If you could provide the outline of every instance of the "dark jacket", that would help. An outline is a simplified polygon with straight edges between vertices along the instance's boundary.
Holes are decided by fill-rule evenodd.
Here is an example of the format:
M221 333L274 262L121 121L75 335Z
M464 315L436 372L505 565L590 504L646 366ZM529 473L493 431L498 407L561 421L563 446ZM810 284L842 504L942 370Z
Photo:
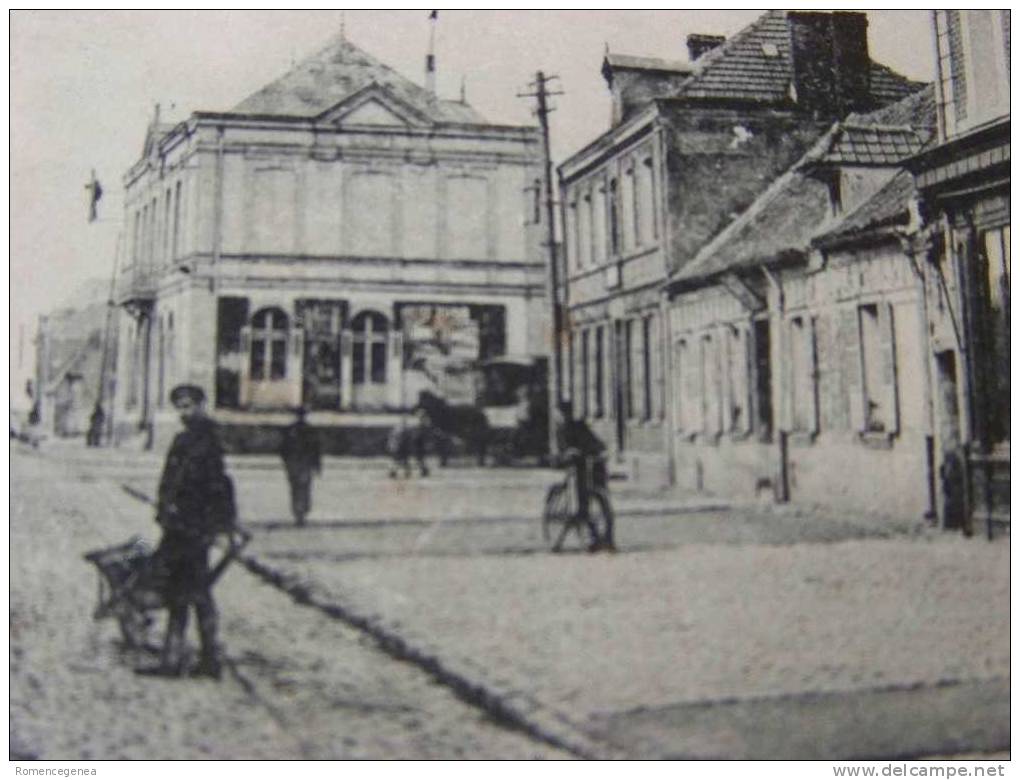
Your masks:
M296 422L285 429L280 450L281 456L288 471L303 472L314 471L318 473L321 469L321 447L318 436L313 428L304 422Z
M584 421L574 420L560 425L557 430L557 442L561 453L569 449L575 450L582 456L595 456L600 455L606 450L606 446L588 426Z
M157 520L166 532L171 532L198 540L210 541L217 532L230 528L236 520L233 485L225 470L222 450L214 422L206 417L191 420L184 430L175 437L167 456L159 487L157 514Z

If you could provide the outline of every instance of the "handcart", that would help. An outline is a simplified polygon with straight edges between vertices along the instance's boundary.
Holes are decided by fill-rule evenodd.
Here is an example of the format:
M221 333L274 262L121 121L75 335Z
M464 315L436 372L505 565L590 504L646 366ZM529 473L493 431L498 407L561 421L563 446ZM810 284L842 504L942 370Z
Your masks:
M143 648L152 622L151 612L166 607L166 575L158 556L151 546L136 536L122 544L86 553L83 557L99 569L98 604L92 617L97 620L112 617L117 619L126 646L130 648ZM210 568L208 586L212 586L248 543L251 537L250 533L236 527L225 534L226 546L219 542L212 546L222 551L218 561Z

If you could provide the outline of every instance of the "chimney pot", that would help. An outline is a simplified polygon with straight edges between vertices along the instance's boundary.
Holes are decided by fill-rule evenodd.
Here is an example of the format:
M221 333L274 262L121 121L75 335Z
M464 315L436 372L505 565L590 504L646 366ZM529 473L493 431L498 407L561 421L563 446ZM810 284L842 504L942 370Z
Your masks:
M688 52L689 61L695 61L705 53L714 49L726 41L725 36L720 35L702 34L688 34L686 41Z

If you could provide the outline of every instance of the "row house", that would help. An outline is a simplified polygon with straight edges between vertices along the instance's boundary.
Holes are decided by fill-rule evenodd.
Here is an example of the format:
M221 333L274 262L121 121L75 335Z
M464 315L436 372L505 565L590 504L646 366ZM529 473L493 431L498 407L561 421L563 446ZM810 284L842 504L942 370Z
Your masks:
M921 197L921 211L927 227L923 269L926 291L933 401L935 407L934 456L943 489L940 493L940 515L947 525L969 531L1009 522L1010 476L1010 10L946 10L932 12L937 58L936 93L939 141L908 162Z
M927 385L923 290L916 257L917 224L913 180L900 163L923 147L934 135L934 101L928 88L888 108L836 122L818 142L668 283L672 356L672 454L678 485L720 493L750 496L766 491L779 499L828 504L853 511L915 517L934 513L934 476L931 459L931 419Z
M904 98L921 87L869 59L866 17L862 14L769 11L728 40L708 35L689 35L687 61L672 61L607 53L601 69L611 92L611 128L559 166L566 258L565 282L561 295L567 308L570 336L566 371L576 412L583 415L634 475L660 482L675 480L672 384L671 309L666 284L818 141L834 121L854 111L871 111ZM744 408L739 426L746 426L751 410Z
M259 426L283 421L287 410L303 404L323 426L384 425L415 403L419 389L433 387L452 401L473 402L476 390L469 367L480 360L502 355L541 356L548 346L547 276L537 181L541 178L541 136L536 128L491 124L464 102L443 100L385 66L341 37L227 112L196 112L179 124L152 123L141 157L125 176L126 247L118 284L118 302L129 312L121 336L119 419L137 427L172 416L167 397L172 385L186 380L204 387L223 424Z

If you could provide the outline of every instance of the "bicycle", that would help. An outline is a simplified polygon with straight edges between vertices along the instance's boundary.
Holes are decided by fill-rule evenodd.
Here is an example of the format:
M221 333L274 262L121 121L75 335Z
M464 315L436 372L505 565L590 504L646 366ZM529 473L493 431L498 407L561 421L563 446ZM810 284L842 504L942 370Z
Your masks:
M549 487L545 499L542 524L544 541L553 540L552 552L561 552L572 531L576 532L577 542L580 548L592 551L602 549L615 550L613 539L614 516L607 490L600 485L605 481L595 479L597 467L605 468L604 457L588 457L584 458L587 475L587 483L590 487L587 492L588 508L587 518L579 511L576 468L567 467L564 480ZM585 545L585 532L589 541Z

